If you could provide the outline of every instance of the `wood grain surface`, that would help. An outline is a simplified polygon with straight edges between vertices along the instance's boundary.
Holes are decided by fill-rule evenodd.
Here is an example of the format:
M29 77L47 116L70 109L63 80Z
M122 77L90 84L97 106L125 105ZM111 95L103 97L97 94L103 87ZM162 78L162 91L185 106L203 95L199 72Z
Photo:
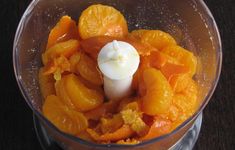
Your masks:
M12 63L12 50L14 35L19 21L30 0L1 0L0 3L0 150L42 150L36 136L33 126L32 113L21 95L15 80ZM235 87L235 41L235 0L204 0L214 15L220 31L223 44L223 67L220 80L216 90L210 102L204 112L202 128L199 138L195 146L194 150L231 150L235 149Z

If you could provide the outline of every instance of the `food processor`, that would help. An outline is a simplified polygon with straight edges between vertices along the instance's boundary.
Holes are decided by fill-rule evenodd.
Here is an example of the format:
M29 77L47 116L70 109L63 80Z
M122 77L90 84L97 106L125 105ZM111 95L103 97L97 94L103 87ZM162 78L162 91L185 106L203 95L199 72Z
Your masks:
M170 149L174 150L183 149L192 149L198 137L202 121L203 110L209 101L216 87L220 75L222 60L222 50L220 37L217 26L213 17L203 0L182 0L178 1L174 0L85 0L33 0L26 10L19 24L15 37L13 52L13 59L15 75L20 89L25 100L33 111L35 130L41 145L45 149L66 149L70 150L81 149L86 150L93 149L97 150L112 149L124 150L131 149L137 150L146 149L150 150L161 149ZM40 92L38 80L38 73L39 69L42 65L41 56L46 47L47 38L50 31L62 16L66 15L70 16L77 21L82 11L92 4L102 4L112 6L121 12L125 17L128 23L129 31L136 29L159 29L169 33L174 37L179 45L193 52L197 58L198 62L197 72L194 78L198 84L199 88L199 98L198 109L194 114L178 127L170 133L135 145L101 144L92 143L64 133L59 130L48 120L42 115L42 109L43 99Z

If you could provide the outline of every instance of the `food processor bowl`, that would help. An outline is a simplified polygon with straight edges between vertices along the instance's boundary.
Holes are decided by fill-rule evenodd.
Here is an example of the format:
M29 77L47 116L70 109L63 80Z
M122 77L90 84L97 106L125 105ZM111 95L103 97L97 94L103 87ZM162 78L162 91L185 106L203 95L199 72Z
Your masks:
M15 74L18 84L23 96L35 115L46 134L62 148L71 150L76 149L116 149L120 150L125 149L179 149L186 145L191 149L197 138L200 127L201 113L209 101L214 91L218 81L221 69L222 57L222 53L220 36L214 19L208 8L202 0L182 0L178 1L174 0L33 0L25 12L19 24L15 37L13 52L13 58ZM197 72L194 78L197 82L199 86L199 97L198 108L196 112L182 124L169 134L134 145L102 144L97 144L85 141L76 137L64 133L59 130L48 120L42 115L42 109L43 99L40 92L38 80L38 73L39 69L42 65L41 58L41 53L45 50L48 34L53 27L63 15L70 15L74 20L78 20L80 13L90 5L99 3L112 6L119 10L125 17L128 23L129 31L136 29L159 29L169 33L175 38L179 45L193 52L197 58L198 62ZM185 136L190 132L195 125L197 128L197 134L193 133L192 136ZM193 142L184 142L188 140ZM196 118L197 122L195 123Z

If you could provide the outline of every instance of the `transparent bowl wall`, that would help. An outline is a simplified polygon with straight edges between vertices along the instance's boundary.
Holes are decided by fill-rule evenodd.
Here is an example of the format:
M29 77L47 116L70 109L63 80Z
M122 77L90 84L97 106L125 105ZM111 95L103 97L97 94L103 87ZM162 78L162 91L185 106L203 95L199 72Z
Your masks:
M69 149L128 149L132 148L139 149L167 149L176 143L187 131L192 125L197 116L201 112L208 102L216 86L220 73L222 57L220 37L214 19L206 6L202 0L115 0L34 0L29 6L22 18L17 31L14 44L13 57L15 73L20 89L26 101L42 123L51 137L64 148ZM42 99L38 83L38 69L42 66L41 59L41 54L45 49L47 38L50 30L64 14L70 16L77 21L82 11L90 5L99 3L113 6L122 12L127 20L130 31L136 29L159 29L168 32L173 35L180 45L194 52L198 59L198 67L195 79L199 84L199 98L198 111L190 118L170 134L144 142L136 146L106 145L93 144L79 139L61 132L43 116L41 111L42 105Z

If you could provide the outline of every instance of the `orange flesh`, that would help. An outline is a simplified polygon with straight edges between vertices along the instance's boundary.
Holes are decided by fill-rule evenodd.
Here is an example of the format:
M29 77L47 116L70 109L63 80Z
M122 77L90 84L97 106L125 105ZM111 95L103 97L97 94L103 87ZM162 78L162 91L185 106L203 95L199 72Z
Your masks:
M195 112L197 108L198 94L197 84L193 79L197 66L197 59L192 53L179 46L171 35L165 32L158 30L144 30L146 29L135 30L130 33L128 31L126 20L120 12L112 7L101 5L93 5L84 10L77 25L70 17L66 16L62 17L57 24L51 31L48 38L47 48L42 57L43 65L39 72L39 82L42 96L45 101L43 105L43 113L47 119L53 123L60 130L88 141L101 143L135 144L161 136L170 132L176 128ZM102 47L114 40L124 41L129 43L135 47L140 56L140 64L138 69L133 78L132 85L133 93L131 97L115 101L105 98L103 86L103 78L97 66L97 58Z
M123 15L117 10L112 7L98 4L99 5L93 5L89 7L85 10L82 13L79 19L78 28L79 26L79 32L82 39L87 39L91 37L100 36L110 36L114 37L119 38L125 37L128 33L128 29L126 21Z
M66 41L70 39L78 39L78 32L77 27L75 21L72 20L71 17L67 16L63 16L57 24L51 31L48 38L47 49L51 48L53 46L57 43Z
M52 95L56 93L55 90L55 86L54 88L55 81L52 75L44 75L44 72L45 68L41 68L39 71L39 84L42 95L45 100L47 96Z

